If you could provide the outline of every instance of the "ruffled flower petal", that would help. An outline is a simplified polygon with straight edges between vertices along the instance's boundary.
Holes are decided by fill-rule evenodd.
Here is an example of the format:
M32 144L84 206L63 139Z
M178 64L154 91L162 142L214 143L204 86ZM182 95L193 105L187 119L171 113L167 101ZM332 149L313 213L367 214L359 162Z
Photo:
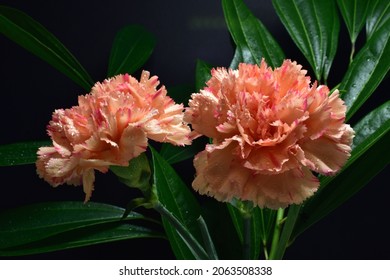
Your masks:
M273 209L283 208L293 204L300 204L306 199L312 196L319 187L319 181L317 177L315 177L309 169L303 167L301 168L292 169L277 175L269 175L257 174L251 177L250 178L244 188L244 192L239 197L244 200L248 200L253 201L256 205Z
M56 151L54 147L41 147L38 151L38 159L36 163L37 168L37 172L39 176L55 187L61 184L66 183L70 185L80 185L81 181L81 177L77 169L78 162L77 158L64 157Z
M189 108L186 110L185 119L187 122L191 123L193 129L201 134L211 138L215 138L219 137L219 132L217 127L218 123L216 117L218 113L217 108L218 100L213 94L206 90L198 94L193 94L189 104ZM206 121L209 125L205 125Z
M260 65L240 64L238 70L219 68L211 70L212 77L207 83L207 87L192 96L184 117L192 126L196 133L212 138L212 144L207 145L205 150L197 155L194 160L196 176L192 186L201 193L212 196L221 201L228 201L234 198L251 201L261 207L278 208L301 203L315 192L320 183L311 171L327 175L332 175L339 171L349 157L354 133L349 125L344 124L346 108L337 90L330 94L327 86L317 86L316 82L311 85L310 79L299 64L286 59L281 67L271 70L263 60Z
M198 154L194 161L194 165L197 171L196 177L193 183L193 187L201 194L205 194L213 197L220 201L230 201L234 198L238 198L251 201L261 207L276 209L280 207L285 207L293 203L297 204L301 203L307 198L313 195L319 185L318 179L306 167L291 169L277 175L271 174L260 174L244 166L234 155L234 145L230 145L224 149L216 149L211 152L204 151Z
M302 161L302 165L303 164L316 172L326 175L333 175L339 171L349 157L351 149L349 145L339 143L325 137L322 137L317 139L310 141L305 142L301 144L301 148L304 151L305 157Z
M89 201L94 187L95 170L106 173L110 165L127 166L129 161L139 155L147 149L148 138L162 142L168 142L175 145L187 145L191 143L190 128L184 120L184 108L182 104L177 104L168 96L164 86L159 87L158 76L150 76L149 72L143 71L139 81L128 75L119 75L106 80L102 83L96 83L89 94L78 97L78 105L66 110L61 109L54 112L47 129L53 143L53 147L43 147L38 150L37 173L54 187L64 183L75 185L83 185L86 196L85 201Z

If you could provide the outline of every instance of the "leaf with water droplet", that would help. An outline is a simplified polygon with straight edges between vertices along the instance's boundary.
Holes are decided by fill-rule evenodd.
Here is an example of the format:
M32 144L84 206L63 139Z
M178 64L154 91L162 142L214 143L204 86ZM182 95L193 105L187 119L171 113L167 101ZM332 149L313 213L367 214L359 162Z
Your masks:
M390 69L390 45L389 41L390 28L390 24L381 27L371 38L358 53L350 66L341 83L339 88L342 95L341 95L347 107L347 113L346 120L350 119L371 95L382 81Z
M28 142L22 142L9 144L0 146L0 166L12 166L17 165L32 164L36 162L37 156L37 151L39 147L46 146L50 146L52 145L50 141L32 141Z
M43 246L45 245L43 240L74 230L96 225L114 222L119 222L124 212L123 208L118 207L106 204L90 202L86 204L79 202L52 202L36 204L21 207L4 211L0 213L0 255L7 255L6 250L11 254L12 248L19 246L41 241ZM126 219L126 221L133 220L146 220L142 215L132 212ZM82 234L78 237L82 238Z

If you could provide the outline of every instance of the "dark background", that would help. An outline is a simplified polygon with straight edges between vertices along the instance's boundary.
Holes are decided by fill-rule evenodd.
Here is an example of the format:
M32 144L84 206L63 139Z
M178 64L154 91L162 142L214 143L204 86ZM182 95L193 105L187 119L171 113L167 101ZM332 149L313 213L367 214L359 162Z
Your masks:
M109 54L116 31L129 24L141 24L156 36L157 44L154 53L143 68L158 76L163 85L170 86L194 83L195 59L202 59L216 66L228 66L233 56L233 46L224 19L220 1L102 1L98 2L66 1L17 1L13 0L0 3L22 10L39 22L55 35L75 56L96 81L102 81L106 76ZM77 96L87 93L61 73L6 38L0 34L1 120L0 145L20 141L48 139L45 129L54 109L71 107L77 103ZM388 221L388 198L390 193L386 182L388 178L388 167L360 192L341 207L301 235L287 251L286 259L388 259L390 247ZM35 165L24 166L0 168L0 210L36 202L74 200L84 200L84 195L81 187L61 186L55 189L36 176ZM23 258L46 259L173 259L168 242L160 240L140 239L38 255L28 256ZM287 57L297 61L307 69L311 69L291 40L276 16L270 1L244 1L269 29L284 50ZM102 175L98 174L92 201L109 203L124 207L133 194L129 189L118 183L111 174ZM334 86L340 82L349 58L350 45L345 26L341 22L340 46L329 79L329 87ZM351 120L352 124L366 113L388 99L387 91L389 84L388 79L378 89L360 113ZM188 182L192 181L193 169L180 174ZM359 37L358 46L365 40L364 34Z

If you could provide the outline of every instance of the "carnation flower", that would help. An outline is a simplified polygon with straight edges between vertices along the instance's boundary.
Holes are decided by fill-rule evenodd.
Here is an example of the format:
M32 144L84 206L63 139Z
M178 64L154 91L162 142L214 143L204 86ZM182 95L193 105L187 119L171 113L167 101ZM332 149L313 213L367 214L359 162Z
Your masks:
M263 60L260 65L240 64L238 70L219 68L212 70L212 76L203 90L192 95L188 108L185 113L185 120L189 122L196 133L204 135L212 139L212 143L207 145L205 150L199 153L194 160L196 175L192 187L200 193L212 196L221 201L229 201L234 198L251 201L256 205L275 209L301 203L316 192L319 186L319 180L311 171L330 176L339 171L350 155L352 139L354 135L352 128L344 123L346 108L336 89L331 94L326 86L318 86L316 81L312 86L305 70L295 62L286 59L282 66L273 70Z
M68 109L55 111L47 129L53 143L53 147L41 147L38 151L38 159L36 163L38 175L54 186L66 183L72 185L83 185L86 196L85 201L89 200L93 189L94 177L94 169L106 173L110 165L127 166L129 161L147 149L148 138L161 142L167 142L177 145L187 145L191 142L189 138L190 129L183 119L183 105L176 104L168 95L164 86L157 89L159 83L157 75L150 77L149 72L143 71L139 82L128 74L116 76L101 83L96 83L92 89L91 93L84 96L79 96L78 105Z

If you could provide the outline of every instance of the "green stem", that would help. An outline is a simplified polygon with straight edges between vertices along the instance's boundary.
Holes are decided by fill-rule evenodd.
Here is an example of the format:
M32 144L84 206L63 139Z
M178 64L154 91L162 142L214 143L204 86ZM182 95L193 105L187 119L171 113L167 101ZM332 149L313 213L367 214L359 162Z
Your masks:
M283 227L283 231L280 237L280 239L274 253L270 259L272 259L281 260L283 257L286 249L289 244L290 238L296 222L300 211L301 205L294 205L296 204L289 206L289 209L285 223Z
M352 44L350 56L350 60L349 64L351 64L353 60L353 58L355 51L355 42L352 42Z
M279 208L277 212L276 220L274 229L272 242L271 245L271 250L269 255L269 259L274 259L279 243L280 235L281 233L282 221L284 218L284 209L280 208Z
M267 242L263 241L263 248L265 259L268 260L269 258L269 256L267 246Z
M248 212L243 215L243 223L244 221L243 228L243 258L248 260L251 259L251 248L252 230L252 213L250 212Z
M204 249L194 237L180 221L175 217L173 213L172 213L160 203L156 202L153 208L158 212L171 223L171 225L175 228L177 232L183 240L187 245L196 258L197 259L209 259L208 255Z
M208 230L207 225L205 221L202 216L199 216L199 217L197 220L201 230L202 235L206 248L209 258L214 260L218 260L218 256L214 245L211 237Z

